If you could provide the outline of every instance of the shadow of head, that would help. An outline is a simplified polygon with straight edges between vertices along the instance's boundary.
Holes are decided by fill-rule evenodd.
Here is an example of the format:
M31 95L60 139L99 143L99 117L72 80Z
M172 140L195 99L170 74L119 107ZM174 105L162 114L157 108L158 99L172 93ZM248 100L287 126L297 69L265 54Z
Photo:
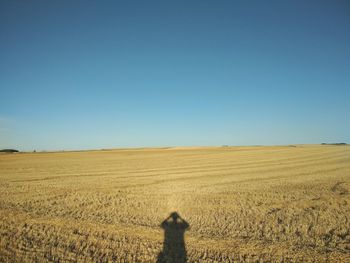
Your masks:
M161 252L159 253L158 257L157 262L169 262L167 263L173 262L182 263L187 262L187 254L185 246L185 242L184 237L185 231L189 229L189 223L185 220L176 212L172 212L161 224L161 228L163 228L164 232L164 237L163 248Z
M176 222L178 220L176 219L181 219L181 218L177 212L172 212L169 217L170 218L174 221L172 222Z

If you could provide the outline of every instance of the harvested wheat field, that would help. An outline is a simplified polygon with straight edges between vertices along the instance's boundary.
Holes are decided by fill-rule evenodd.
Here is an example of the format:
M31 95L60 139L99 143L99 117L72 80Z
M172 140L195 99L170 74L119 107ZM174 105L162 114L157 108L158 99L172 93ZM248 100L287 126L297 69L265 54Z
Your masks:
M41 262L45 261L68 262L267 262L350 262L350 147L326 145L300 145L279 147L213 147L191 148L135 149L73 152L0 154L0 262Z

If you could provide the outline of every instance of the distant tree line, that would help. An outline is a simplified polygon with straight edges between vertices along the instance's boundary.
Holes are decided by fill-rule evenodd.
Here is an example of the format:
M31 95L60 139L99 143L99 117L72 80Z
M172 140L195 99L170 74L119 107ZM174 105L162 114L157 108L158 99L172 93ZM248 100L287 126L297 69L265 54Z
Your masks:
M12 153L19 152L18 150L14 149L1 149L0 152L8 153Z
M322 145L347 145L347 143L322 143Z

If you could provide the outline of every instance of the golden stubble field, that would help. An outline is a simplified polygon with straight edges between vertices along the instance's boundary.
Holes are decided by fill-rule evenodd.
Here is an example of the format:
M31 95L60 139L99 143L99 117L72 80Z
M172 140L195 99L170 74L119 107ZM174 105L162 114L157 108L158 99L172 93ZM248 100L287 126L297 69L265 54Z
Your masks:
M243 147L136 149L75 152L0 154L0 262L19 262L152 262L170 261L176 257L178 262L281 262L350 262L350 146L335 146L299 145L279 147Z

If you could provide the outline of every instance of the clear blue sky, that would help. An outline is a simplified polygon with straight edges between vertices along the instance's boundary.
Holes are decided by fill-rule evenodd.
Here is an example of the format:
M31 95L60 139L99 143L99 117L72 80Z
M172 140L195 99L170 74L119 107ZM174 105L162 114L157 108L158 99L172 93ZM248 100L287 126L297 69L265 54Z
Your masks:
M16 148L22 150L47 150L155 146L196 145L266 145L299 143L350 142L350 1L124 1L34 1L2 0L0 7L0 148Z

